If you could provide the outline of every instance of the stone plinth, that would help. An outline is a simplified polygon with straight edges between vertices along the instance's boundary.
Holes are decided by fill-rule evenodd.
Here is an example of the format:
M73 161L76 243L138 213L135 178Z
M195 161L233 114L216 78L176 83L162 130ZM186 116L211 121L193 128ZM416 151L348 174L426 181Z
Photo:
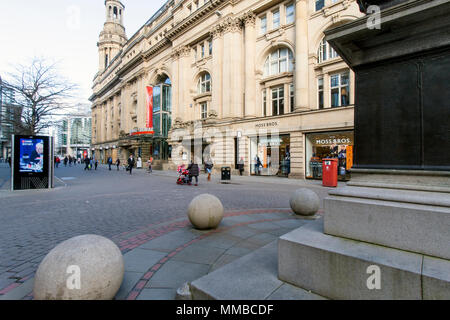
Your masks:
M450 124L449 91L450 73L442 71L450 68L450 0L416 0L382 10L380 29L369 28L368 21L374 18L368 16L326 32L326 39L355 72L356 80L355 113L355 164L352 170L352 181L346 186L332 191L324 201L325 208L324 227L317 223L297 230L281 238L279 246L279 275L280 279L331 299L450 299ZM380 270L381 288L373 290L367 286L368 268L374 266Z

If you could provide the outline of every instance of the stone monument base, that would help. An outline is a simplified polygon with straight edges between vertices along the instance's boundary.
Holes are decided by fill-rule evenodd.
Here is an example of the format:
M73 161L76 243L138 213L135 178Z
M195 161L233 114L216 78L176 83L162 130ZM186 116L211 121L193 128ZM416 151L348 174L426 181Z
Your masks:
M415 300L450 299L450 261L406 251L349 239L327 235L323 231L323 221L319 220L310 223L281 237L279 241L278 253L279 269L279 279L316 294L332 299L365 299L396 300L400 299ZM372 266L379 267L380 287L376 288L371 287Z

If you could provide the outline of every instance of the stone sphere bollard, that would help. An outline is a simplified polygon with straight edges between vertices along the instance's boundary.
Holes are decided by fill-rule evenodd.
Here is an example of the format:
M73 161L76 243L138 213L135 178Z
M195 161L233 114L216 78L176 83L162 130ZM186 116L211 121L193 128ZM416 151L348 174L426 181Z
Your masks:
M290 205L295 214L303 216L312 216L318 212L320 205L320 200L315 192L306 188L302 188L297 190L296 190L290 199Z
M201 230L208 229L213 229L218 227L223 218L224 213L224 209L222 204L220 200L216 197L212 195L208 194L201 194L193 199L188 208L188 216L190 221L194 226L196 228Z
M34 299L39 300L110 300L114 298L122 283L124 275L124 262L122 254L119 248L109 239L95 235L83 235L72 238L61 243L51 250L40 264L35 276L33 292Z

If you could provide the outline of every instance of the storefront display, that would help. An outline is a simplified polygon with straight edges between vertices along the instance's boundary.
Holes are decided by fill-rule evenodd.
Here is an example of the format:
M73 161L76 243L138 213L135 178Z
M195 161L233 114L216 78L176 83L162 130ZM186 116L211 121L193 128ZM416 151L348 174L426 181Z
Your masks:
M338 174L340 180L346 180L348 177L348 172L351 168L353 164L353 155L354 133L353 131L342 131L340 132L314 133L310 134L306 134L306 177L312 179L322 179L322 159L327 158L338 158Z
M280 176L288 176L290 172L290 135L282 135L278 136L267 136L251 137L250 141L251 171L251 175Z

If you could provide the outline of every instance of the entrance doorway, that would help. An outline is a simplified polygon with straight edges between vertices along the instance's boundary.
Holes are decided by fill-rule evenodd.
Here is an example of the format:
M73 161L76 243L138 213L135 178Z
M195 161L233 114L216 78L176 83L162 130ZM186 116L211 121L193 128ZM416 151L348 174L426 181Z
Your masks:
M279 135L281 136L265 137L264 136L258 137L251 137L250 142L251 148L250 152L251 158L251 174L254 175L273 176L288 177L290 170L290 135Z

